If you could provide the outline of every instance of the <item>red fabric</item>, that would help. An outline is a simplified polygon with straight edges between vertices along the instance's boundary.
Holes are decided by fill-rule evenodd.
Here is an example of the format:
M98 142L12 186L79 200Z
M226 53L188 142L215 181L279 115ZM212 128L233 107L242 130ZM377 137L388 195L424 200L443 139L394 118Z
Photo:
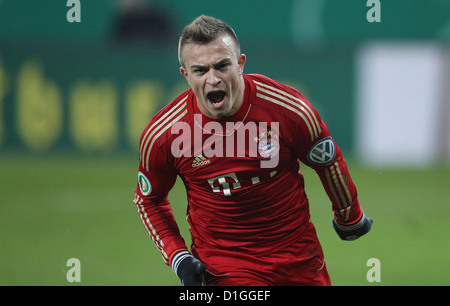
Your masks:
M214 249L197 251L193 249L194 256L204 261L207 265L207 271L205 274L205 285L232 286L330 286L331 284L327 270L322 249L316 235L314 227L311 223L305 232L299 233L294 241L273 253L268 253L264 255L254 256L242 251L236 250L228 250Z
M299 160L316 170L332 203L332 208L337 220L342 223L351 223L361 215L356 190L339 147L334 142L328 129L310 102L297 90L260 75L244 75L246 87L244 103L236 114L218 122L201 114L196 105L196 100L191 90L186 91L155 115L142 134L140 145L140 163L139 168L142 186L137 185L135 199L139 214L150 236L160 251L167 265L174 251L187 248L174 219L167 197L178 175L186 186L188 203L187 216L192 236L192 249L215 275L226 273L235 266L234 275L251 281L250 274L272 273L276 283L289 282L301 283L294 275L305 275L299 277L323 284L328 283L325 267L317 276L319 280L311 278L317 263L310 258L310 248L320 249L316 236L312 239L308 200L304 188L304 182L299 166ZM319 155L324 146L319 147L318 155L326 161L326 166L310 158L310 152L319 142L327 140L334 149L333 159L328 161L326 155ZM271 161L271 168L263 168L261 163ZM270 150L276 147L276 157L270 157ZM146 189L145 178L151 187ZM184 205L184 203L172 203L172 205ZM314 258L322 256L319 251Z

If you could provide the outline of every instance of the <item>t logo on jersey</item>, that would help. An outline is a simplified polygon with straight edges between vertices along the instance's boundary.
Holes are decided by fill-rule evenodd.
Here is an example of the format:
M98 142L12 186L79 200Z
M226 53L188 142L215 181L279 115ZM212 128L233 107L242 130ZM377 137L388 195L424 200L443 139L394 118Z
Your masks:
M317 142L310 150L307 156L308 161L314 164L324 166L328 165L332 163L335 157L336 151L334 142L331 137L327 137Z
M215 177L208 179L208 183L209 183L214 193L215 192L220 192L220 187L221 185L223 189L223 194L226 196L231 196L231 189L237 189L241 187L241 185L238 180L235 172L224 175ZM226 181L226 177L234 181L235 182L230 184ZM219 185L219 186L214 186L216 181L218 181Z

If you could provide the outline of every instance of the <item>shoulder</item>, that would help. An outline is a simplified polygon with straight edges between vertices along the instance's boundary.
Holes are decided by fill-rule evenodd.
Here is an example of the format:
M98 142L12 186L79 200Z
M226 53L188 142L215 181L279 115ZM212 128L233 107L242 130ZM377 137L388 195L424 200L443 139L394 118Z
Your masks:
M255 104L268 109L273 112L277 112L281 114L283 118L291 119L290 121L301 125L310 136L312 140L316 139L322 133L321 124L321 120L319 114L305 96L294 88L274 80L262 75L252 74L247 76L254 84L254 88L256 95Z
M189 100L192 96L192 91L188 90L176 98L156 113L144 129L141 135L139 150L139 156L144 166L150 155L153 149L159 147L170 138L170 128L177 122L184 120L188 112L188 104Z
M160 126L169 124L174 121L181 119L180 114L187 114L187 106L189 98L191 98L192 94L192 90L187 90L161 109L160 111L156 113L147 125L146 129L150 128L155 128L156 126Z
M291 110L292 107L300 108L301 107L307 107L312 108L311 104L305 96L296 89L292 87L267 77L262 75L254 74L248 75L254 84L256 93L256 97L261 98L266 101L268 101L285 108Z

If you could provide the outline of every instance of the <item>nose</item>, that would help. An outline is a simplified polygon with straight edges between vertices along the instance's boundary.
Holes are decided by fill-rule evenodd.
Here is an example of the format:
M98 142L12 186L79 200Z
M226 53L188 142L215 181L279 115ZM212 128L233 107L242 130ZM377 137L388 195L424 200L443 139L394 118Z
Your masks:
M214 87L218 85L220 82L221 81L220 78L217 77L215 73L215 69L210 69L207 74L207 81L206 79L207 84L208 84Z

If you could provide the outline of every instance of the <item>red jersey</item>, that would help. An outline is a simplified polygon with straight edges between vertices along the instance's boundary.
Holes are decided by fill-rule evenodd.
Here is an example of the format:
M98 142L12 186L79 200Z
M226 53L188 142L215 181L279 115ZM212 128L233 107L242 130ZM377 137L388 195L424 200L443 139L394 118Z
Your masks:
M186 91L156 114L144 130L140 142L140 162L138 180L134 202L147 231L161 253L165 263L170 265L172 256L179 250L188 250L181 236L168 201L168 194L179 175L186 187L188 203L187 216L192 237L192 250L201 255L204 250L228 251L232 250L256 256L273 254L295 241L310 224L309 205L304 189L304 179L299 170L299 161L311 167L317 172L332 203L335 218L343 223L353 223L363 215L357 199L357 192L348 172L344 158L317 112L306 98L299 91L261 75L244 75L245 85L244 103L235 115L219 120L206 117L198 109L195 96L191 90ZM208 266L206 255L201 260Z

